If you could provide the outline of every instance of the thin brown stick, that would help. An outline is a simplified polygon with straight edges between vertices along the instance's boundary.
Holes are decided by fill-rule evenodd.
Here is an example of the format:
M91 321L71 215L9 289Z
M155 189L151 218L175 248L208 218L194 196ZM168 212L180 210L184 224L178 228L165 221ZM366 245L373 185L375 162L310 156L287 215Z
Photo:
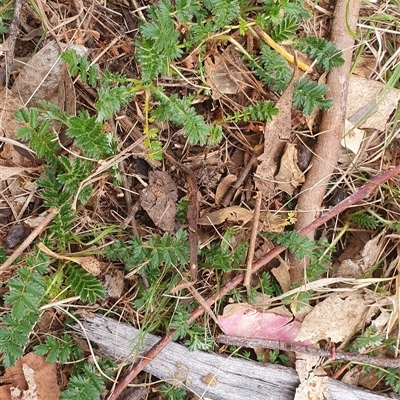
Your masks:
M381 184L391 179L400 173L400 165L394 168L379 174L374 177L367 183L362 186L359 190L318 218L309 225L301 230L299 233L304 235L320 226L352 205L367 197ZM132 367L117 385L113 393L109 396L108 400L117 400L119 395L142 370L149 363L171 342L175 330L172 330L165 336L136 363ZM229 281L215 294L205 301L210 306L228 293L242 282L244 278L243 272L236 275L233 279ZM264 266L270 261L286 249L282 246L277 246L255 262L252 269L253 273L257 271ZM196 319L204 313L204 308L199 305L191 314L187 324L192 324Z
M246 287L248 296L250 295L250 279L251 279L255 248L258 231L260 213L262 200L263 196L259 191L255 196L256 202L254 210L252 228L250 240L248 249L246 271L244 281L244 286Z
M373 357L356 353L333 352L331 351L312 347L294 342L289 342L277 340L273 340L253 338L248 338L225 335L226 334L219 334L215 340L219 343L244 347L274 349L286 351L291 351L304 354L309 354L334 360L342 360L354 363L373 365L385 368L400 368L400 360L396 359L382 358Z
M340 150L345 118L349 76L352 59L352 51L354 44L354 38L348 29L355 30L360 7L361 0L338 0L336 4L331 35L331 40L343 54L344 63L341 67L335 68L328 74L327 83L329 90L326 97L333 99L333 107L323 112L321 123L319 128L320 134L315 148L310 170L306 176L306 181L303 186L298 201L297 221L294 228L298 231L315 220L319 212L327 186L336 167ZM291 258L290 274L292 283L298 283L302 281L304 275L303 271L306 266L304 261ZM310 239L314 238L315 231L310 231L307 235Z
M236 192L243 183L249 174L258 156L255 151L246 166L241 170L241 171L237 179L234 183L230 188L224 197L221 203L222 207L228 207L232 199Z
M6 53L6 62L5 81L5 85L7 88L9 84L9 80L14 60L14 56L15 46L18 34L20 22L20 16L22 4L22 0L16 0L14 6L14 13L12 21L9 30L9 35L7 39L7 45L9 49Z
M53 219L57 214L59 210L51 207L47 216L43 220L31 233L23 242L12 254L0 267L0 273L10 267L12 264L23 252L40 234L47 226Z

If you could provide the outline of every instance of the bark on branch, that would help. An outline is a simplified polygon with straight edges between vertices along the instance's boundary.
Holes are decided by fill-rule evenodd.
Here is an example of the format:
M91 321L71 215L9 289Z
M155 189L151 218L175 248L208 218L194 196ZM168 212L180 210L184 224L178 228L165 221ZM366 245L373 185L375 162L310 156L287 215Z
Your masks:
M306 177L298 202L298 212L295 230L300 230L311 223L318 217L326 189L337 164L344 126L349 76L352 59L352 51L354 44L354 38L349 30L355 31L361 0L338 0L336 5L331 34L331 41L343 52L344 64L330 72L327 79L329 90L327 97L334 99L332 108L323 112L322 119L319 130L319 134L312 161L312 166ZM290 273L292 283L298 283L302 281L307 261L300 261L292 258ZM314 239L315 230L307 235L310 239Z

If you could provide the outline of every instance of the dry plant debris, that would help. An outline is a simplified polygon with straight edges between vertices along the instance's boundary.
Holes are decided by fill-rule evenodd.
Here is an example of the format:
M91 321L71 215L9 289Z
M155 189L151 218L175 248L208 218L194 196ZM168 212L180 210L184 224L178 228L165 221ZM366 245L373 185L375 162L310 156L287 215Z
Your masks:
M328 389L319 373L372 390L400 393L398 358L400 338L399 300L400 160L400 37L397 24L400 14L398 2L377 3L339 0L334 7L328 1L273 0L135 1L23 2L18 0L0 5L1 52L0 87L0 398L118 399L130 383L144 385L147 398L180 399L191 398L188 366L183 358L172 382L159 383L150 361L175 339L190 350L204 350L295 367L302 383L295 397L321 398ZM82 328L79 337L70 334L70 324L80 325L88 306L100 314L133 324L144 336L153 333L163 337L130 366L99 356ZM222 396L222 379L200 364L199 387ZM30 357L44 364L53 371L44 377L26 360ZM19 387L11 376L14 363L25 386ZM299 385L293 368L288 375Z

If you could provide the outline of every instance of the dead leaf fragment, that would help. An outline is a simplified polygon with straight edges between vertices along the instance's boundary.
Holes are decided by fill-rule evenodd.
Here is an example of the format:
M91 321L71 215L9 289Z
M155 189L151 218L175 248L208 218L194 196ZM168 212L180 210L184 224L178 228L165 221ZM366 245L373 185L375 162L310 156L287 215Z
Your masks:
M105 278L105 285L107 296L111 298L120 298L122 295L124 287L124 275L123 271L119 270L116 269L111 272L106 274L104 278Z
M298 166L297 151L296 145L292 143L288 143L285 148L280 164L280 168L278 174L274 177L277 182L277 187L281 190L289 194L289 195L293 195L294 190L305 181L304 173L300 170Z
M384 231L367 242L364 246L359 255L353 257L352 259L349 258L343 259L337 269L336 275L342 277L360 278L375 265L382 251L384 244L384 240L381 239L385 236L385 231Z
M15 366L6 369L3 378L11 378L13 384L0 385L0 400L59 400L60 394L60 389L57 380L57 368L55 364L46 364L44 357L37 356L33 353L29 353L17 361Z
M11 89L14 94L23 102L25 106L32 107L38 105L39 100L45 100L49 102L70 114L75 114L76 109L75 90L66 65L60 58L60 50L56 42L52 41L44 47L26 64L17 77Z
M222 97L223 94L237 94L243 84L243 76L238 67L244 64L240 56L238 57L233 47L230 44L225 51L223 56L216 54L213 55L214 62L209 56L205 60L206 81L212 89L212 99L217 100ZM234 62L238 64L233 64Z
M379 101L379 93L383 90L385 85L383 83L373 80L353 75L351 75L349 81L349 87L347 101L346 119L349 119L361 109L366 106L373 100ZM391 89L382 98L377 108L365 121L358 125L358 128L362 129L369 128L381 130L385 130L386 124L390 116L397 106L400 99L400 89ZM352 122L356 123L359 121L354 121Z
M54 252L47 248L43 243L39 243L38 248L44 253L57 259L65 260L73 262L79 265L88 272L94 276L98 276L101 272L103 263L102 263L97 259L93 256L76 257L72 256L65 256Z
M15 387L10 387L11 397L12 400L39 400L38 394L37 392L37 388L34 376L34 370L26 364L23 364L22 367L23 373L29 389L21 390Z
M210 373L206 375L202 377L201 376L201 381L206 384L210 386L216 386L218 382L218 381L215 375Z
M260 163L256 171L255 178L255 182L258 189L266 198L270 198L274 194L275 186L274 182L275 174L278 168L279 160L286 145L291 135L291 113L293 94L293 87L297 76L296 69L288 86L276 104L276 108L279 110L279 114L266 123L264 131L264 151L262 155L258 157Z
M253 212L239 206L231 206L203 215L198 221L198 225L204 225L208 226L217 225L227 222L240 223L245 224L250 221L253 215Z
M224 177L220 183L218 184L215 195L215 203L218 204L222 201L226 194L234 183L236 182L237 178L237 176L233 174L228 174L228 175Z
M350 150L355 154L357 154L361 147L361 145L364 139L365 131L361 129L355 127L350 121L346 120L345 123L345 131L341 141L342 146Z
M176 185L168 173L161 171L155 171L149 173L149 185L140 193L140 203L142 207L148 214L156 226L168 232L173 232L175 229L176 203L178 198Z
M9 90L1 86L0 91L0 136L5 138L4 142L0 140L1 145L2 144L0 153L1 157L0 166L18 167L25 167L27 168L36 167L35 159L30 152L18 146L17 130L20 128L25 127L25 124L16 120L14 116L15 111L24 107L23 103ZM8 170L6 169L1 172L1 180L6 180L10 177L18 174L17 170Z
M366 295L357 292L353 292L346 295L341 295L333 294L315 306L313 310L305 317L301 327L296 337L298 341L309 341L316 343L321 340L330 341L334 343L345 343L362 327L369 307Z

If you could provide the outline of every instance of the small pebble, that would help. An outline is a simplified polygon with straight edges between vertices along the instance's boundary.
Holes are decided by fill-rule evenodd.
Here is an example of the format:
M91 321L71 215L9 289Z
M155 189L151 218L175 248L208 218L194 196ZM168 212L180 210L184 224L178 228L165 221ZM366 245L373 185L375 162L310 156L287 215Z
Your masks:
M28 236L30 233L30 229L25 226L21 224L17 224L13 226L12 226L6 236L3 240L3 245L7 248L13 248L17 246L23 242Z

